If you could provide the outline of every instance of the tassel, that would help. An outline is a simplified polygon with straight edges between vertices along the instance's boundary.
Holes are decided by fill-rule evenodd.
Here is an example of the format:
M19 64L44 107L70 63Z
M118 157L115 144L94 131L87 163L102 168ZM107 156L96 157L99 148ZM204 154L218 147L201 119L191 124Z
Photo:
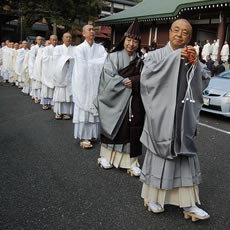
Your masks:
M196 68L196 65L191 65L187 72L186 76L187 84L188 85L187 88L184 99L182 101L183 105L187 100L187 102L194 103L195 103L195 101L193 97L193 91L192 93L191 83L193 79ZM188 64L187 62L186 64Z
M129 122L131 122L133 117L135 116L132 114L131 102L132 104L132 95L129 102Z

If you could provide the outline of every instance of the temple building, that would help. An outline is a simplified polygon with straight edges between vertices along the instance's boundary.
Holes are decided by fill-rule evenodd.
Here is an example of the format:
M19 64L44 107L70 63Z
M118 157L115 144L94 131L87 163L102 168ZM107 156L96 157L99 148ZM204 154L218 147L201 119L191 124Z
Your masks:
M113 15L97 20L97 25L110 26L112 30L111 37L112 45L114 46L119 43L119 42L130 23L137 17L140 23L140 27L142 35L142 46L150 46L152 41L155 41L159 47L165 46L169 38L168 33L171 23L178 18L185 18L193 25L193 36L191 42L192 45L196 40L202 46L207 38L211 42L215 39L219 39L220 45L220 49L226 39L230 43L230 0L156 0L144 0L144 1L130 8Z
M103 17L115 14L116 13L117 13L130 8L131 7L136 5L137 3L132 1L126 0L108 0L104 1L105 5L103 7L101 11L101 13L100 17Z

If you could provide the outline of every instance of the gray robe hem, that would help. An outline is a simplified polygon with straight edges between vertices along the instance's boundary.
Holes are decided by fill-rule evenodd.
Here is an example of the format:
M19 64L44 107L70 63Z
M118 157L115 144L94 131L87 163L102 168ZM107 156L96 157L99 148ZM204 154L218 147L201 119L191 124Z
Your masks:
M125 153L130 154L130 143L122 144L109 144L101 143L101 145L111 151L113 151L113 150L121 153Z
M140 181L146 184L149 184L154 187L158 189L163 189L168 190L172 189L176 187L183 187L197 185L201 183L202 181L199 161L197 156L188 157L186 156L179 156L173 160L164 159L158 156L147 150L140 178Z

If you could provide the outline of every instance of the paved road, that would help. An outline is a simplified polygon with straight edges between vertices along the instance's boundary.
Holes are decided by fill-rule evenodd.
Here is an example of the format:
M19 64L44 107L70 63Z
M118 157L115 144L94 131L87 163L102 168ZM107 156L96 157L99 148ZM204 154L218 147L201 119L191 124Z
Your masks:
M183 219L182 210L173 206L166 206L166 212L158 215L148 212L143 205L143 201L140 196L142 186L138 179L127 175L125 170L112 169L107 171L98 167L96 162L99 154L99 146L98 142L92 150L84 150L79 147L79 142L73 139L73 128L72 121L55 121L52 111L42 111L40 106L33 103L29 96L24 96L18 89L7 84L0 83L0 224L0 230L41 230L45 229L52 230L96 230L100 229L119 230L197 229L218 230L230 229L230 220L229 215L230 199L230 150L229 145L230 135L213 129L202 126L198 127L198 136L196 141L198 146L203 176L203 182L200 186L200 196L202 203L202 207L210 213L211 219L207 221L193 223L189 220ZM202 112L201 122L230 132L230 120L219 116L212 116ZM139 160L142 164L144 156Z

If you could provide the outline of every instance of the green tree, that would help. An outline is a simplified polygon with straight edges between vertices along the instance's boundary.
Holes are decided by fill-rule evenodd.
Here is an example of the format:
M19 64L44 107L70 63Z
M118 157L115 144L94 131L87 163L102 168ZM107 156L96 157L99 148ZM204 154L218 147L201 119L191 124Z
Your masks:
M30 27L36 22L40 21L45 18L50 30L52 27L52 23L56 22L56 23L65 27L65 30L70 30L77 26L75 23L76 18L82 21L86 22L93 19L99 15L101 11L102 6L105 4L103 0L52 0L32 1L34 0L1 0L0 5L0 9L3 6L9 6L9 12L14 13L19 16L24 16L26 25Z

